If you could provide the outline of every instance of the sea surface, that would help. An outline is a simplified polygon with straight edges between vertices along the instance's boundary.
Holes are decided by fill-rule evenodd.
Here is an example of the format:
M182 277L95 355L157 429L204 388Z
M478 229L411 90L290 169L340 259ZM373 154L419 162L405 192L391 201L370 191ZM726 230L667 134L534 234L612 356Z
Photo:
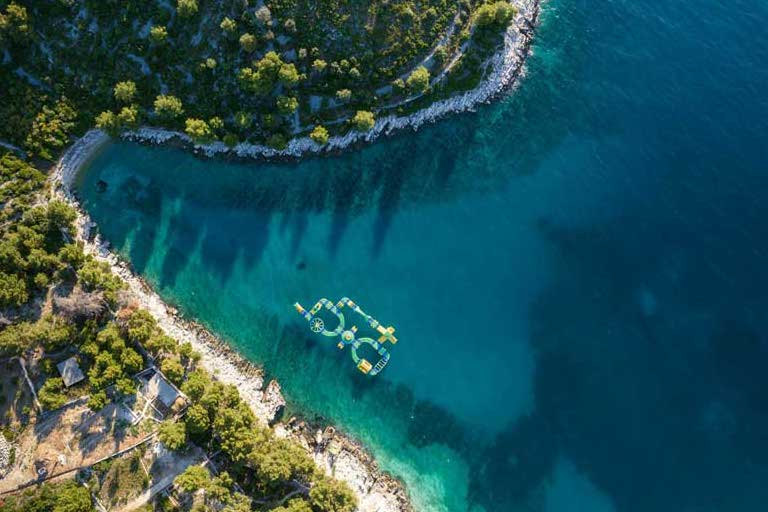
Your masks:
M768 2L757 0L548 0L525 81L508 99L412 133L404 133L341 156L311 159L301 163L243 164L201 160L178 150L116 142L101 153L81 175L77 190L106 238L169 300L216 332L281 382L293 412L329 420L365 442L385 468L405 481L418 511L479 512L661 511L682 512L767 510L768 478ZM326 338L312 334L291 304L310 306L321 296L334 301L348 295L381 322L398 328L389 366L376 379L359 374L348 354Z

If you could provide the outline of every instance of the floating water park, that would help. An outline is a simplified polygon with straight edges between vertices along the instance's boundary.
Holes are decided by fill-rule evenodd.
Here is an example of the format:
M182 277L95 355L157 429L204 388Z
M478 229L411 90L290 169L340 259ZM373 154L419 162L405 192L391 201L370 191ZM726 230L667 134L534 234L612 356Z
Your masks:
M384 345L387 341L395 345L398 341L394 334L395 328L391 326L385 327L377 320L363 311L358 305L345 296L336 304L323 297L308 311L298 302L294 304L295 309L307 320L311 331L327 337L340 338L336 346L341 350L350 345L350 353L359 371L370 376L374 376L380 373L390 360L390 354ZM361 317L364 321L379 337L375 340L368 336L357 337L358 327L354 325L347 329L344 315L342 311L345 306ZM368 345L379 357L378 361L374 364L359 355L358 350L364 345ZM330 312L338 319L338 323L334 329L328 328L326 322L320 315L324 310Z

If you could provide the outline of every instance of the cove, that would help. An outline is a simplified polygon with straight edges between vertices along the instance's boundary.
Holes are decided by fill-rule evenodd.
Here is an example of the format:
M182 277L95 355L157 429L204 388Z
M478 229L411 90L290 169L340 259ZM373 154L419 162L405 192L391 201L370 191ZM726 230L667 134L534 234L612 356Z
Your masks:
M404 479L418 511L756 510L768 499L768 422L766 310L768 303L768 208L765 140L768 133L768 7L758 2L551 0L545 7L527 77L508 100L341 156L294 163L235 163L198 159L182 151L116 142L104 150L79 176L78 193L103 234L165 298L202 322L279 380L297 412L329 419L366 443L385 469ZM347 354L310 332L291 304L312 304L321 296L334 300L347 295L380 320L398 328L390 365L374 380L359 374Z

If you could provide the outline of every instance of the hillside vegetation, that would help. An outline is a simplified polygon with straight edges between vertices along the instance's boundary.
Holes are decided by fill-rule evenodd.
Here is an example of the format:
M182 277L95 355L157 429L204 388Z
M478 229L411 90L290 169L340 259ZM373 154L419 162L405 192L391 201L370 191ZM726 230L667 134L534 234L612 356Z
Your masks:
M408 111L432 101L474 87L482 77L488 57L502 44L502 33L516 12L506 1L466 0L121 0L0 0L0 114L6 122L0 129L0 138L42 158L50 158L70 133L81 131L95 124L114 134L144 124L184 131L200 143L218 139L232 145L240 141L263 142L278 148L300 133L323 145L330 134L369 129L370 124L352 120Z

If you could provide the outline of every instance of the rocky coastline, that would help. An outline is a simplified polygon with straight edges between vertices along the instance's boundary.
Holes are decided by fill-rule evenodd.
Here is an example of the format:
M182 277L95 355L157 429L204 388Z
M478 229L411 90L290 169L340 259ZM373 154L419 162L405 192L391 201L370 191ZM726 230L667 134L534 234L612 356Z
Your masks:
M53 196L71 204L78 211L76 238L83 243L85 252L109 264L113 272L125 281L133 298L153 315L162 329L170 336L181 342L189 342L202 356L201 365L221 382L236 386L259 420L270 425L286 404L277 381L265 383L264 372L198 323L182 318L174 308L166 304L130 266L109 249L108 243L92 232L95 224L81 207L71 188L78 172L109 140L109 136L98 130L91 130L78 140L65 152L52 171ZM412 507L403 484L388 474L381 472L372 456L358 442L328 426L322 428L295 417L274 426L277 435L293 439L304 447L324 471L348 483L358 497L360 512L410 512Z
M382 136L387 136L410 128L415 131L426 124L434 122L449 115L470 111L479 105L489 103L516 86L525 72L525 64L531 52L535 29L540 12L541 0L511 0L513 4L519 11L504 36L504 48L488 61L489 72L486 78L474 89L434 103L410 115L398 116L393 114L377 119L373 128L366 132L351 131L344 135L331 137L326 145L320 146L308 137L293 138L285 149L280 150L259 144L243 143L230 147L219 141L208 144L195 144L189 136L181 132L152 127L142 127L122 134L122 138L144 144L177 146L191 151L198 156L236 159L241 160L295 160L310 155L337 154L343 150L372 142Z

